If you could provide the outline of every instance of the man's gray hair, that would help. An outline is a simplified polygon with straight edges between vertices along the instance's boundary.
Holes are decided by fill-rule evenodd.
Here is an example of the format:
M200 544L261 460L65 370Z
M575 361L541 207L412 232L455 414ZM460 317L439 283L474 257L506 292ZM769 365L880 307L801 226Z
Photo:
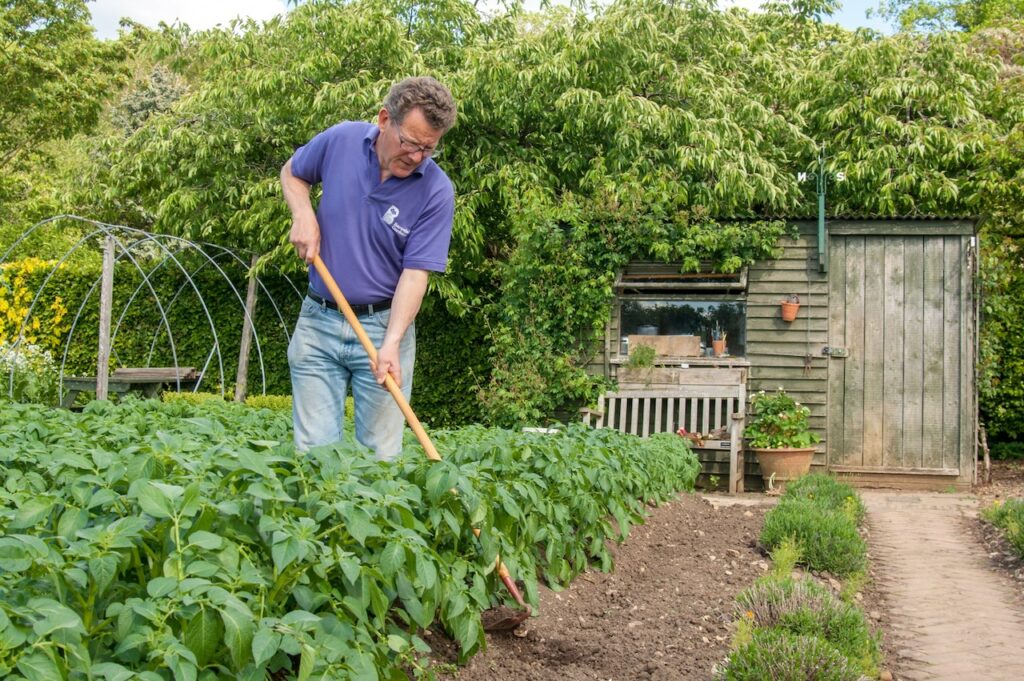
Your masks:
M407 114L417 107L421 110L428 124L434 129L444 133L454 125L456 118L456 106L449 89L434 78L427 76L405 78L393 85L384 101L384 107L397 124L401 124Z

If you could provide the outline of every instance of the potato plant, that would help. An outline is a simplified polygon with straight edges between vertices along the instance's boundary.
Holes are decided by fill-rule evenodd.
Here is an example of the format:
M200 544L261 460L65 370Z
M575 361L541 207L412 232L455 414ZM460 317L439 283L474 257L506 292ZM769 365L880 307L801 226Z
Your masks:
M670 435L643 441L620 433L573 428L548 436L479 428L439 433L436 441L446 461L431 464L413 444L396 463L379 463L360 446L344 443L295 456L288 414L230 404L190 404L129 401L118 405L94 401L80 414L28 405L0 404L0 676L11 679L191 680L280 678L389 679L430 676L422 628L440 625L457 641L465 658L485 645L479 613L507 597L493 569L499 551L536 606L538 578L559 589L590 564L611 568L605 541L624 538L631 525L642 520L645 501L657 502L693 485L698 464L681 439Z

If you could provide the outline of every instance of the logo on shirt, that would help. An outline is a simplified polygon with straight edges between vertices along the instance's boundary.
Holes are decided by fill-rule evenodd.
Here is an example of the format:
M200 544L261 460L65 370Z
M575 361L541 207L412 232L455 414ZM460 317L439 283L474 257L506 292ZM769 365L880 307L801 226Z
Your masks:
M397 234L403 237L407 236L410 231L402 226L396 221L400 211L398 207L392 204L381 217L381 220L393 230Z

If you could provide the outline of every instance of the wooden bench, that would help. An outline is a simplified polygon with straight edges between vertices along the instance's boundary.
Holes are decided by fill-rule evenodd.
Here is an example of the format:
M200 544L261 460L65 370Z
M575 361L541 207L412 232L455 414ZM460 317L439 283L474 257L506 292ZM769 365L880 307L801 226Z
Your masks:
M165 385L184 390L193 390L198 384L202 375L193 367L147 367L143 368L117 368L108 380L108 394L125 394L131 392L141 392L145 398L156 398ZM61 402L62 407L71 408L80 392L95 392L98 379L94 376L73 376L63 378L64 393Z
M682 427L688 432L694 449L729 450L728 476L730 493L742 492L744 474L742 437L746 396L746 369L693 368L668 370L659 369L648 372L649 380L645 380L643 370L630 372L625 380L620 380L619 390L605 393L596 408L581 409L583 422L594 427L605 427L644 437L653 433L676 432Z

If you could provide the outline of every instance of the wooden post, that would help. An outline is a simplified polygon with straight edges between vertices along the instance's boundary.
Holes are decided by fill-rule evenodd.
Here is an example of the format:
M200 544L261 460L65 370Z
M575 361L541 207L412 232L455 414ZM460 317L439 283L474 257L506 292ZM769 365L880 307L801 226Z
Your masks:
M256 277L252 273L257 261L257 256L253 254L250 265L250 275L248 283L245 309L239 354L239 359L234 398L235 402L241 402L245 399L247 387L247 377L253 327L252 323L256 304Z
M109 362L111 351L111 315L115 242L112 235L105 236L102 266L99 320L99 342L96 381L96 399L105 400L108 396L108 384Z

